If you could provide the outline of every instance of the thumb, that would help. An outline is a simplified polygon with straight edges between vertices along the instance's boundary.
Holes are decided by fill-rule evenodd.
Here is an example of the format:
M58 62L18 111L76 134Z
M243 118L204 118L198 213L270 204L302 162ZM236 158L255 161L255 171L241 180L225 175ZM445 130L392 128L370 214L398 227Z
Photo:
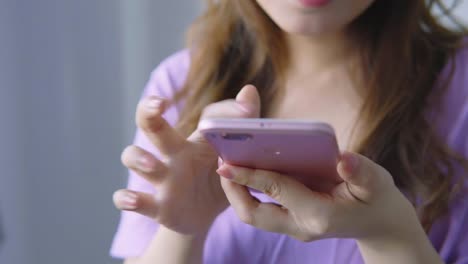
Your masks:
M256 88L252 85L246 85L240 90L235 99L236 100L231 99L213 103L205 107L200 118L200 120L211 118L255 118L260 116L260 97ZM204 136L200 133L200 129L198 128L189 136L189 140L205 142Z
M375 195L380 193L394 184L393 179L389 172L374 162L367 158L356 153L344 152L341 156L337 169L340 176L348 186L350 192L357 198L363 201L369 201Z
M235 100L238 103L243 107L245 111L249 113L249 117L253 118L257 118L260 116L261 104L260 96L256 87L252 85L245 85L240 91L237 95Z

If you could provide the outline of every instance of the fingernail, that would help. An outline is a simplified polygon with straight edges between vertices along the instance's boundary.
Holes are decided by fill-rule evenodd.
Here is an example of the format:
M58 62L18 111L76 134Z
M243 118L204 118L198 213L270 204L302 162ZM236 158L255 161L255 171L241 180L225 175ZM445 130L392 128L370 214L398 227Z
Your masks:
M346 156L345 165L347 171L351 173L355 172L356 169L358 165L359 160L358 159L356 156L356 155L348 153Z
M246 106L239 103L238 105L241 110L246 113L249 114L252 112L249 107Z
M234 177L234 176L230 170L225 166L223 166L219 168L216 171L219 175L225 178L229 179L233 179Z
M155 98L152 98L147 101L145 106L147 111L150 113L155 113L160 112L163 107L164 101L163 99L154 97Z
M120 202L123 210L135 210L137 207L137 198L138 198L136 194L131 192L123 192L119 197Z
M145 155L144 155L137 158L137 165L141 170L146 171L151 170L153 168L154 164L151 158L150 158Z

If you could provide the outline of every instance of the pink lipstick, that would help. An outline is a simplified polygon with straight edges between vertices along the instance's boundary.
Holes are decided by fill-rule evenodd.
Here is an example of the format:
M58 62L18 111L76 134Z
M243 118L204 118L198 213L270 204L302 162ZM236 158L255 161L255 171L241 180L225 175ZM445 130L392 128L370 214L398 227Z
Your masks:
M327 5L330 1L331 0L300 0L301 4L307 7L319 7Z

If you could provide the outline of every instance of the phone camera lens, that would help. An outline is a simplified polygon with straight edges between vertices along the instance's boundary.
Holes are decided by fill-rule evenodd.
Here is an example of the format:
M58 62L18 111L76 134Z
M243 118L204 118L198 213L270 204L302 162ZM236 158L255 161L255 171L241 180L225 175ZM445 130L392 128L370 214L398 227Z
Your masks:
M231 133L227 133L222 135L223 139L229 140L242 141L246 141L251 139L252 137L252 135L248 134L243 134Z

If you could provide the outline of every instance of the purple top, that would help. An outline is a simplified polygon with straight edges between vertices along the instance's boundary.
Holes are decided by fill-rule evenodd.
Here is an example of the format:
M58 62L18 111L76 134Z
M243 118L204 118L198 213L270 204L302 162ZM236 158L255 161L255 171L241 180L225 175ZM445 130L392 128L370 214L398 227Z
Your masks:
M255 228L240 221L230 206L215 221L208 234L204 250L204 263L244 263L319 263L323 264L334 263L358 264L363 262L355 241L351 239L328 239L306 243L298 241L285 235L267 232ZM457 66L451 86L445 97L445 102L437 128L450 147L468 158L468 49L463 49L458 54L456 60ZM440 220L435 224L430 233L430 238L434 246L447 263L468 263L468 197L464 195L451 204L450 216ZM111 256L123 258L141 255L153 237L158 225L152 220L132 212L123 212L118 230L115 236L111 251ZM189 52L185 50L175 54L164 61L154 70L144 92L144 96L155 95L166 98L171 98L177 90L181 88L187 75L190 63ZM155 192L153 186L137 175L130 171L128 188L144 192ZM157 156L158 152L140 130L136 132L135 144L152 152ZM165 114L165 118L173 125L178 121L181 104L169 108ZM255 194L262 200L268 200L263 194Z

